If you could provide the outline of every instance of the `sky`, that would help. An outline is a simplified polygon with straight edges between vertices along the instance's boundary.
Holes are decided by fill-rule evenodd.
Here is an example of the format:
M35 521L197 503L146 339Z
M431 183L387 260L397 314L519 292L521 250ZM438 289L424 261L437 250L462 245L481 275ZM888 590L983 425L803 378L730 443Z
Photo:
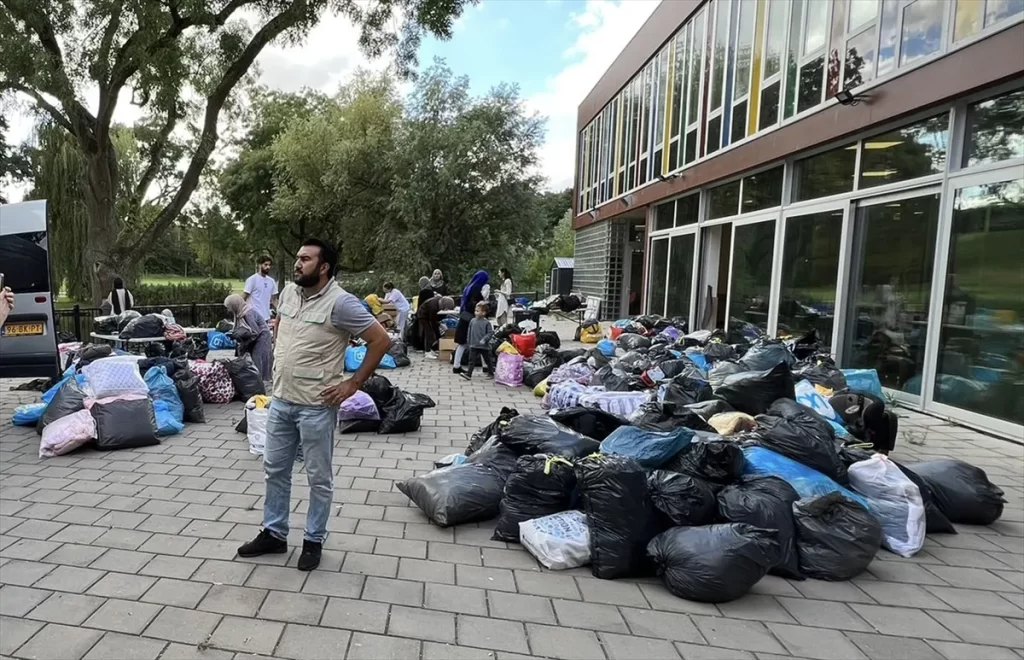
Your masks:
M443 58L455 74L468 76L473 94L481 95L502 82L517 85L528 109L547 118L547 136L540 154L540 172L547 180L547 188L555 190L571 187L574 163L576 111L580 103L651 13L660 0L485 0L468 8L456 22L453 37L446 42L431 38L424 40L419 53L421 67L429 66L435 58ZM291 47L268 46L258 59L263 85L291 92L306 86L331 93L359 67L381 69L388 64L387 58L371 62L357 49L357 29L343 17L327 16L301 45ZM12 120L8 140L20 143L31 134L33 118L27 109L7 108ZM114 120L129 124L139 117L124 97ZM20 199L24 190L7 187L12 202Z

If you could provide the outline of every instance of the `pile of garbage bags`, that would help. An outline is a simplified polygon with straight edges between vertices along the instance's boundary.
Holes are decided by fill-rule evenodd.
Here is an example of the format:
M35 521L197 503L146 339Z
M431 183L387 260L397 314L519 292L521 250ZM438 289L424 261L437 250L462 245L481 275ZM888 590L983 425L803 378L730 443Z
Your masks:
M371 433L386 434L415 432L419 430L424 409L435 407L435 402L425 394L407 392L392 384L385 376L375 373L363 383L360 390L340 405L338 413L338 427L341 433Z
M566 355L553 348L538 347L531 362L548 371L547 413L521 414L509 407L474 435L464 453L446 457L437 469L397 484L433 523L443 527L494 520L494 540L521 544L546 567L558 570L588 565L596 577L660 576L671 593L690 600L720 603L743 596L767 573L792 579L848 580L862 573L882 550L908 558L922 548L927 533L955 533L954 524L989 524L1000 517L1005 499L981 469L953 459L901 465L887 457L893 442L868 431L879 417L851 419L847 410L836 410L845 395L871 397L878 376L860 371L846 376L810 339L733 341L721 333L693 333L651 316L626 323L583 354Z

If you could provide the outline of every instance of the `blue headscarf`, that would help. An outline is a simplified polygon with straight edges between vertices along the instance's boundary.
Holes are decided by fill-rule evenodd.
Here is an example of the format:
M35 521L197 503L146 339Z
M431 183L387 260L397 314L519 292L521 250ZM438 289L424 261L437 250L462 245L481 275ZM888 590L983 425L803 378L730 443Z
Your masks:
M475 289L479 290L489 281L489 277L486 271L480 270L475 273L469 283L464 289L462 293L462 306L464 307L469 298L471 292Z

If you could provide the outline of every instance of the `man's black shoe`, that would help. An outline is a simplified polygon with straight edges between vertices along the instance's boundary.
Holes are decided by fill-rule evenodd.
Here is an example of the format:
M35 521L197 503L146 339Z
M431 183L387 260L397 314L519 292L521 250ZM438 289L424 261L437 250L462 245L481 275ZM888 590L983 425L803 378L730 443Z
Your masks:
M288 549L287 542L273 536L267 529L262 529L256 538L249 542L244 544L238 548L237 554L242 557L254 557L269 554L281 554L286 553Z
M314 569L319 565L321 558L322 544L304 539L302 552L298 560L297 565L298 569L302 571L310 571Z

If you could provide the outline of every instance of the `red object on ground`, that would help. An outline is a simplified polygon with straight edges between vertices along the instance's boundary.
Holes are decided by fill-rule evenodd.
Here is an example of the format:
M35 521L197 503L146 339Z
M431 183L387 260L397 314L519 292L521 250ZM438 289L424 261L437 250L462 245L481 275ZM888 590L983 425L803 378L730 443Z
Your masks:
M525 334L514 334L510 336L511 343L522 356L527 359L532 358L535 352L536 346L536 333L527 333Z

